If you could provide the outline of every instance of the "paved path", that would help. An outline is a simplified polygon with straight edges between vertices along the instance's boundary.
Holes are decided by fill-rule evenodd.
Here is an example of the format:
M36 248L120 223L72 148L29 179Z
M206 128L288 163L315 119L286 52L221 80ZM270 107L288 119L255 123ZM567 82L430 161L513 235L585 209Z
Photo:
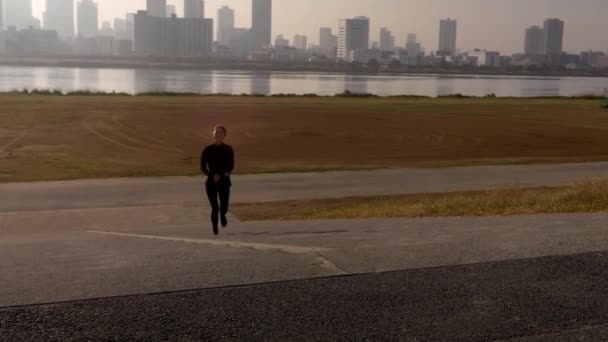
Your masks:
M219 238L213 238L206 222L207 210L193 207L170 206L166 207L85 210L37 213L13 213L0 215L0 302L0 306L51 302L77 299L202 288L362 273L425 268L608 250L608 214L586 215L530 216L453 219L383 220L233 223Z
M356 196L475 190L491 188L504 185L533 186L550 186L561 185L591 177L608 178L608 163L514 166L488 166L438 169L400 169L363 171L235 176L235 188L234 201L247 202ZM0 211L27 211L84 208L114 207L198 203L203 200L201 177L171 177L167 178L113 179L34 183L0 184Z
M262 284L250 286L101 299L39 306L0 309L0 335L9 341L40 341L63 340L88 341L155 340L212 341L397 341L607 341L608 327L608 252L579 255L397 272Z
M595 253L608 251L608 214L499 217L241 223L232 218L232 224L218 239L211 236L207 221L208 209L200 205L199 178L172 178L164 179L103 180L0 185L0 307L0 336L15 336L15 340L46 340L71 336L77 339L113 339L117 336L147 339L157 336L175 336L182 325L189 324L200 336L184 330L184 339L206 336L220 340L233 336L218 327L231 327L230 322L245 322L241 329L230 329L237 336L246 336L254 323L265 335L280 338L334 336L339 333L372 338L383 332L395 337L411 336L442 337L454 331L455 324L466 324L461 340L532 336L533 341L546 336L594 337L606 331L605 296L592 292L605 286L605 264L599 263ZM433 170L393 170L280 175L237 176L237 201L247 201L478 189L504 184L535 185L559 185L586 177L603 177L608 164L517 167L482 167ZM208 288L186 294L126 297L98 301L20 308L5 308L11 306ZM277 281L290 281L276 285L261 285L230 290L224 287ZM130 322L142 316L140 328L122 329L120 322ZM290 330L277 329L277 317L284 317ZM82 335L65 335L72 323L81 330ZM473 330L475 323L489 320L485 330ZM565 256L544 261L529 261L533 257ZM303 280L338 276L345 277L310 282ZM200 313L196 320L188 319L187 311ZM561 315L537 318L542 311ZM294 306L296 311L284 311L280 305ZM378 303L395 303L382 310ZM375 319L390 316L384 325ZM207 317L218 317L217 321L199 321ZM345 319L345 312L354 313L353 319ZM373 274L388 271L399 271L392 274ZM392 321L401 317L403 326ZM259 319L271 317L260 326ZM546 294L537 298L528 293ZM263 295L276 292L278 297Z

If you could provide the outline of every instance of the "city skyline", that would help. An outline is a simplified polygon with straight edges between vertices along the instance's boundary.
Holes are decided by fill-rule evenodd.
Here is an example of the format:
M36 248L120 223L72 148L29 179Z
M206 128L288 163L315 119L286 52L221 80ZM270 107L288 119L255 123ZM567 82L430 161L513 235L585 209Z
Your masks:
M404 46L407 33L415 33L425 49L434 49L438 44L438 23L440 19L451 17L459 21L458 49L462 51L471 50L476 48L501 51L505 53L523 52L522 37L526 28L543 22L548 18L560 18L566 22L567 28L564 38L564 50L572 52L578 52L590 49L605 51L608 47L608 40L603 33L608 28L608 24L602 16L608 9L608 2L601 0L583 0L575 2L571 0L538 0L533 3L522 0L513 0L507 4L497 0L459 0L458 5L446 4L441 0L383 0L383 6L377 6L378 1L362 0L335 0L330 2L317 0L309 0L304 4L294 0L284 0L273 3L273 24L272 39L281 33L290 38L297 34L308 35L310 44L318 44L318 31L320 27L330 27L336 32L339 20L363 15L371 18L371 37L377 37L382 26L392 31L396 39L396 45ZM251 0L206 0L207 17L217 20L217 10L224 5L231 7L235 12L235 27L251 27ZM99 22L113 21L115 17L124 17L125 12L134 12L138 9L145 9L146 0L124 0L119 3L112 0L98 0L100 17ZM34 16L40 19L44 6L44 0L33 0ZM168 0L167 3L176 5L178 16L183 14L183 0Z

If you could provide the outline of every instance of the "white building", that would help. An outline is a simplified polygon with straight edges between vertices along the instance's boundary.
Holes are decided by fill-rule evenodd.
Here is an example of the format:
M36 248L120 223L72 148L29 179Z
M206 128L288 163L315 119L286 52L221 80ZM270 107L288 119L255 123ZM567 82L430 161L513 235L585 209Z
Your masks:
M346 61L352 53L351 52L358 49L369 49L370 20L366 17L357 17L352 19L343 19L339 21L338 43L337 52L337 58Z
M417 65L421 64L422 58L424 55L421 45L417 40L416 34L411 34L411 33L407 35L407 39L405 47L406 51L405 55L402 58L401 63L408 65Z
M134 36L134 40L133 45L135 54L139 56L150 56L180 58L199 58L212 56L213 48L213 19L181 18L174 17L170 18L166 18L151 16L144 11L140 11L135 15Z
M306 50L308 46L307 41L307 37L303 35L296 34L294 37L293 43L295 48L298 50Z
M127 34L127 20L122 18L115 18L113 24L114 34L115 32L115 37L120 40L128 40L132 39Z
M395 48L395 39L394 35L392 35L391 31L386 28L381 28L380 32L379 49L383 51L393 51Z
M218 11L217 18L218 16L217 33L217 40L220 45L227 46L231 46L231 35L235 28L235 14L233 10L227 6L222 6Z
M501 57L499 52L482 50L475 50L468 53L469 60L473 65L478 66L484 66L501 67Z
M380 62L382 58L382 51L375 49L356 49L354 50L350 50L345 59L344 60L348 62L355 62L362 63L366 64L373 60Z
M184 18L205 18L205 9L204 0L184 0Z
M147 0L147 13L149 16L156 17L164 18L168 15L166 14L167 8L167 4L166 0Z
M56 30L61 38L73 38L75 34L74 15L74 0L46 0L46 5L44 15L43 25L45 30Z
M98 5L92 0L80 0L77 5L77 31L78 37L87 38L94 37L97 33L99 27L98 22Z
M32 0L4 0L4 27L7 28L13 25L18 30L26 29L30 27L40 28L40 21L33 17L32 12Z
M325 28L320 28L319 41L319 47L321 51L325 55L330 58L335 58L337 51L336 52L337 47L338 37L332 33L332 29L327 27L323 27Z
M228 46L230 49L233 56L238 58L242 58L246 57L247 53L250 49L252 44L251 41L251 30L246 28L233 28L230 38L230 43Z
M456 54L457 32L457 21L449 18L440 21L439 45L438 50L439 54L453 56Z

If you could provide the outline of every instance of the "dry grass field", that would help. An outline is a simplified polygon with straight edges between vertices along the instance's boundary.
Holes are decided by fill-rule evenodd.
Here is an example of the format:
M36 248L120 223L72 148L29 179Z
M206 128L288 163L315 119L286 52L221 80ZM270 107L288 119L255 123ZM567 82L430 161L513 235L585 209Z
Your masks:
M554 162L574 162L608 160L608 111L602 110L597 100L569 99L481 99L349 98L297 98L140 96L53 96L0 94L0 182L109 177L182 175L197 174L200 150L209 140L211 126L223 122L229 129L229 143L234 144L237 154L237 172L246 173L403 167L434 167L464 165Z
M486 216L502 216L528 214L587 213L608 211L608 181L597 180L584 182L561 188L507 188L484 191L454 193L367 197L354 197L350 198L275 202L252 204L237 204L232 206L232 211L242 220L248 221L263 220L313 220L338 219L395 218L444 217Z

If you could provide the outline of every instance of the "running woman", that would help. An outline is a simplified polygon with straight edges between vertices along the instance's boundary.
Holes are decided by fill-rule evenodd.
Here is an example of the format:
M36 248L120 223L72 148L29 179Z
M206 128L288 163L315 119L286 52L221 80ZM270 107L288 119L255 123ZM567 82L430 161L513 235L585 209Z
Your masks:
M227 129L221 125L217 125L213 131L213 143L205 148L202 153L201 160L201 171L207 178L205 186L212 211L211 216L211 221L214 235L219 235L219 230L218 225L221 221L222 227L227 227L228 223L227 216L229 206L230 190L232 185L231 176L235 164L234 159L234 152L232 147L224 143L227 133Z

